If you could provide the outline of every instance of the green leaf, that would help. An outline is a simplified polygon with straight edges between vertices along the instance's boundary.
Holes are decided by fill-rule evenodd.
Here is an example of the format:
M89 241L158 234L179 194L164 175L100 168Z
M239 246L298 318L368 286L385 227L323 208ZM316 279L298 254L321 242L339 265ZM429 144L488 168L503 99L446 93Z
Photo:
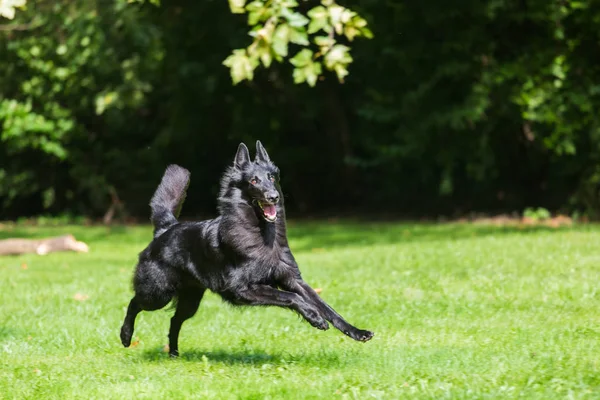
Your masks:
M312 19L308 27L308 33L311 34L318 32L319 30L323 30L327 32L332 28L328 25L328 23L327 19Z
M266 21L272 14L272 9L265 6L262 1L254 1L246 6L246 10L249 12L248 17L248 25L253 26L260 22Z
M315 62L306 67L307 69L306 76L306 80L309 85L309 86L314 87L316 83L319 76L321 75L322 71L321 64L317 62Z
M562 144L563 150L566 154L568 154L572 155L576 154L576 148L573 142L569 139L565 139Z
M261 54L261 61L262 61L264 66L268 68L271 65L273 57L272 56L270 52L265 52Z
M299 5L297 1L295 0L282 0L284 1L278 0L282 3L281 4L282 7L291 8L297 7Z
M69 70L68 69L63 67L60 67L56 69L54 74L58 79L63 80L67 78L70 74Z
M349 73L345 65L339 64L337 64L334 69L339 81L343 83L344 79Z
M290 38L290 27L286 24L280 24L275 30L273 35L272 48L276 54L282 57L286 57L288 53L288 45Z
M328 22L328 14L326 9L322 6L318 6L313 8L307 13L311 20L308 27L308 33L311 34L316 32L322 29L325 30L329 27Z
M106 109L112 104L115 103L119 96L117 92L112 91L110 92L106 92L96 97L96 114L99 115L103 114Z
M264 2L260 1L254 1L250 3L244 8L249 12L253 12L255 11L264 10L265 9L265 5Z
M328 11L329 17L331 21L331 25L333 26L337 34L342 34L343 25L342 20L342 15L344 12L344 7L338 6L339 5L329 6Z
M312 19L326 19L328 16L327 10L325 7L321 6L316 6L307 12L307 15Z
M288 8L281 8L281 16L287 20L290 26L295 27L301 27L306 25L309 23L309 19L297 12L293 12Z
M59 159L63 160L67 157L67 152L61 144L53 141L50 141L44 136L40 137L39 146L45 153L53 155Z
M362 36L368 39L372 39L374 36L372 32L369 28L365 27L364 28L360 28L360 33L361 31Z
M290 61L291 64L297 67L301 67L306 65L311 62L312 62L313 53L311 50L307 49L303 49L295 55Z
M363 28L367 26L367 21L363 18L357 15L355 15L352 19L352 23L355 27L359 28Z
M348 25L344 27L344 35L347 37L349 41L353 41L353 40L356 36L360 35L360 31L356 28L354 26Z
M309 86L314 87L318 79L322 72L321 64L317 62L312 62L312 61L304 66L295 68L293 74L295 84L306 82Z
M353 61L349 53L350 48L344 45L336 44L338 45L333 46L329 52L325 56L325 64L327 68L331 70L338 64L342 64L343 65L348 64Z
M270 46L269 46L263 41L264 44L259 47L257 51L259 55L259 57L264 66L268 68L271 64L273 59L271 48Z
M0 16L4 17L11 20L14 19L15 13L15 8L24 8L26 4L26 0L12 0L10 1L0 1Z
M362 18L354 13L352 17L349 21L345 22L344 29L344 35L351 41L358 36L363 36L369 38L373 37L372 33L367 27L367 22ZM344 15L349 15L342 12L341 20L344 21Z
M244 7L246 2L246 0L228 0L229 2L229 6L232 13L237 14L243 14L245 11Z
M300 45L304 46L308 46L309 42L307 33L304 29L300 28L290 29L290 42Z
M318 36L314 38L315 45L316 44L321 47L329 47L333 46L334 43L335 45L335 40L332 38L328 36Z
M351 20L355 15L356 17L356 13L346 8L345 7L340 16L340 22L343 22L341 23L346 24L351 21Z
M295 68L293 72L293 75L294 83L297 83L296 84L304 82L306 79L305 70L302 68Z
M41 50L39 46L33 46L30 50L31 55L35 57L37 57L41 54Z
M245 49L236 49L227 59L223 61L223 65L229 67L232 80L234 85L246 79L251 81L253 78L253 71L257 63L249 58Z
M248 25L252 25L251 26L255 25L259 22L261 21L262 12L258 11L253 11L248 14Z
M579 1L571 1L570 3L570 7L573 9L584 9L588 8L589 5L585 2Z

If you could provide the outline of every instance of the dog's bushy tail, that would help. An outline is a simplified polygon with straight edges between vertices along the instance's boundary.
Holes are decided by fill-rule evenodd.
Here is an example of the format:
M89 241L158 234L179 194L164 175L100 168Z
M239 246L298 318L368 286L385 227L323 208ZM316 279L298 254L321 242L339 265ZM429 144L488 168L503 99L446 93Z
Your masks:
M154 237L159 236L170 227L178 222L177 219L186 196L186 191L189 184L190 176L189 171L177 165L172 164L167 167L162 179L153 196L150 203L151 211L151 221L154 227Z

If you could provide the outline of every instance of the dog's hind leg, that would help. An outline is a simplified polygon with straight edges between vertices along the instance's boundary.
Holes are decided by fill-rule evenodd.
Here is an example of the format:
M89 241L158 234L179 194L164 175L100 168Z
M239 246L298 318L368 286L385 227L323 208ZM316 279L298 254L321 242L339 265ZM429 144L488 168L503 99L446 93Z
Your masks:
M142 310L134 297L130 302L128 307L126 316L121 329L120 335L121 341L124 347L129 347L131 343L131 339L133 332L135 320L137 316Z
M150 298L143 297L137 294L130 302L127 311L121 330L120 335L121 341L124 347L129 347L134 329L135 320L137 316L142 310L147 311L153 311L162 308L167 305L172 298L173 294L171 293L161 293L163 294L155 295Z
M174 316L171 318L169 334L169 355L176 358L179 354L178 349L178 338L183 322L194 316L204 295L205 289L201 288L189 288L177 294L177 307Z

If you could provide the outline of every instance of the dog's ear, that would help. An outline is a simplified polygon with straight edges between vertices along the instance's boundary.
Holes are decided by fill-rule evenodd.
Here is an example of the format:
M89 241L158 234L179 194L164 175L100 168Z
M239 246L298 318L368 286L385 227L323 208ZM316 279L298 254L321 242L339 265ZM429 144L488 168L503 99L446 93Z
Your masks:
M260 161L266 162L270 162L270 160L269 156L267 152L261 143L260 140L257 140L256 145L256 155L255 160Z
M234 161L234 166L239 169L243 169L249 162L250 164L250 155L248 149L244 143L240 143L237 150Z

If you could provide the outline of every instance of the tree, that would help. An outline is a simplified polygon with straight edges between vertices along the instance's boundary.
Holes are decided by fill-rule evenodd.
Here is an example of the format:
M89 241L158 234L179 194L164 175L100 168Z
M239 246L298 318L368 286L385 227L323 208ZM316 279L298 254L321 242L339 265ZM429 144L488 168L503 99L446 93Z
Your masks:
M530 207L600 210L600 116L600 69L596 60L600 11L593 0L544 1L536 0L383 2L378 0L356 0L351 7L369 21L376 21L377 35L370 40L348 40L363 23L355 14L331 2L270 0L261 2L173 0L158 2L149 0L28 0L26 6L0 25L0 205L11 216L68 211L93 216L103 216L111 202L140 217L147 214L147 202L166 163L182 163L194 173L185 212L213 212L217 176L238 142L261 139L275 155L282 169L290 210L311 211L347 207L347 211L402 210L432 214L471 210L514 211ZM319 40L336 41L322 53ZM347 77L347 62L326 64L331 60L353 60ZM337 19L357 24L333 25ZM364 28L360 37L371 36Z
M231 77L234 84L244 80L253 80L254 70L261 64L268 68L273 61L282 62L287 58L294 68L293 75L295 84L305 82L313 87L323 72L323 65L327 71L334 71L341 83L348 74L348 67L352 60L349 47L339 42L340 37L352 42L356 37L373 38L372 32L367 26L367 21L355 12L338 4L333 0L321 0L321 5L313 7L304 14L298 11L299 3L295 0L256 0L249 3L245 0L228 0L232 14L248 14L248 24L251 28L249 35L254 39L247 48L237 49L222 63L231 69ZM24 8L27 0L0 0L0 15L10 19L14 18L15 8ZM301 48L294 56L290 58L289 47L293 44ZM149 0L151 4L159 5L161 0ZM130 2L143 2L146 0L126 0Z

